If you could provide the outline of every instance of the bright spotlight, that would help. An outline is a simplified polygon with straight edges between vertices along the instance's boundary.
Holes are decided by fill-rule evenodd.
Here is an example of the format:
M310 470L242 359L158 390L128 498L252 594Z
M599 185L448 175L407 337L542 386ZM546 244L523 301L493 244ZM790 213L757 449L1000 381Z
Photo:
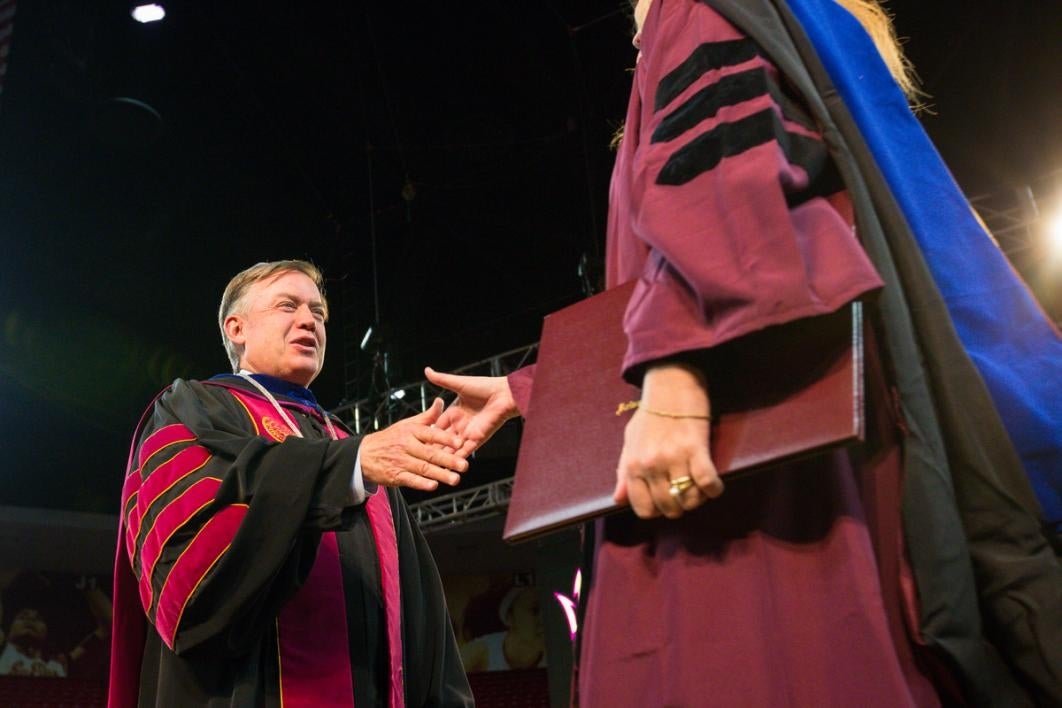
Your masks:
M1056 256L1062 257L1062 206L1059 206L1055 213L1049 219L1047 223L1047 236L1050 248Z
M390 394L390 398L394 400L402 400L405 396L407 392L403 389L399 389Z
M146 4L135 7L132 11L132 17L137 21L141 23L148 23L160 21L165 17L165 10L161 5L155 4Z

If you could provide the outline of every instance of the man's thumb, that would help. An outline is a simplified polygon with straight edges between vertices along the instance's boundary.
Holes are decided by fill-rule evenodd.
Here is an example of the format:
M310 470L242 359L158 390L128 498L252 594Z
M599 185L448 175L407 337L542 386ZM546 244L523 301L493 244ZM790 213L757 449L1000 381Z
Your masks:
M430 406L423 412L413 417L416 422L426 425L431 425L439 418L443 411L444 407L443 399L439 398L435 398Z

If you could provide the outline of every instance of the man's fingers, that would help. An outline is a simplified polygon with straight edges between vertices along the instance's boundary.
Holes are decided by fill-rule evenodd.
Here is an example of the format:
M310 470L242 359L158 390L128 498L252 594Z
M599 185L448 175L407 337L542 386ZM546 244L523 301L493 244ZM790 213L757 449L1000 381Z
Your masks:
M386 467L371 475L365 475L369 480L385 486L404 486L425 491L434 491L440 482L454 487L460 480L460 475L452 470L439 466L420 458L410 455L406 455L389 461Z
M449 431L461 435L466 423L460 409L455 403L448 406L435 422L434 427L441 430Z
M442 429L423 426L416 426L412 428L412 435L418 441L425 444L439 445L453 450L457 450L461 449L465 442L461 437L450 432Z
M386 486L403 486L430 491L436 489L439 483L455 486L460 480L460 475L453 471L412 456L408 456L393 462L382 475L386 481L380 482ZM424 482L417 482L412 478L419 478Z
M410 457L408 463L402 466L408 472L455 487L460 481L460 475L452 470L432 463L422 458Z
M469 464L467 460L438 446L413 443L407 448L407 452L412 458L426 462L437 467L459 473L467 471Z
M402 486L420 491L424 491L429 492L438 489L438 482L416 474L405 471L400 471L394 480L395 482L394 486Z

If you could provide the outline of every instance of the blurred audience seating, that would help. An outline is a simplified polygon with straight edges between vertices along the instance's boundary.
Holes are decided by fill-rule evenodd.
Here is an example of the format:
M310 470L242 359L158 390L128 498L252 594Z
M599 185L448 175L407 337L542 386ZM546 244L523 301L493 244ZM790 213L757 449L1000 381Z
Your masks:
M106 704L106 681L64 678L52 678L0 676L0 705L4 708L103 708ZM547 675L545 668L513 671L481 672L470 674L469 679L478 708L549 708Z
M0 705L4 708L101 708L106 705L107 689L106 677L96 680L65 678L39 677L0 676Z
M470 673L468 677L476 703L477 708L549 708L549 698L547 672L545 668L535 669Z

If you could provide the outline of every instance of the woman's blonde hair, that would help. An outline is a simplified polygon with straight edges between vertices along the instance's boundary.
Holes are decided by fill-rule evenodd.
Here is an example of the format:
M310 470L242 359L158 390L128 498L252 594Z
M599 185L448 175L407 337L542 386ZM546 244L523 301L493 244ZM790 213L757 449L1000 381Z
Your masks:
M918 85L918 80L912 64L903 52L890 15L876 0L834 0L856 17L870 36L889 70L905 94L912 103L918 103L924 95Z

